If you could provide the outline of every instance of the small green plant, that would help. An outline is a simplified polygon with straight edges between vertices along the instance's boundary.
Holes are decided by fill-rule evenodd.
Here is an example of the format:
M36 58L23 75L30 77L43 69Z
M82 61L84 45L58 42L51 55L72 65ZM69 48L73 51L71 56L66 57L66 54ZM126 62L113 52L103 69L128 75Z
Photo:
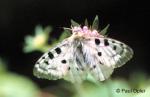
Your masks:
M21 75L14 73L8 71L6 67L6 63L0 58L0 97L38 97L38 94L39 90L37 86L29 79Z
M33 36L29 35L25 37L25 42L23 50L26 54L27 53L32 52L37 50L38 51L45 52L51 47L65 38L69 36L70 33L66 32L69 30L66 30L63 32L62 33L58 39L51 37L50 35L52 31L52 27L48 26L44 28L42 26L38 25L37 25L35 29L35 35ZM51 44L48 44L49 39L51 42Z

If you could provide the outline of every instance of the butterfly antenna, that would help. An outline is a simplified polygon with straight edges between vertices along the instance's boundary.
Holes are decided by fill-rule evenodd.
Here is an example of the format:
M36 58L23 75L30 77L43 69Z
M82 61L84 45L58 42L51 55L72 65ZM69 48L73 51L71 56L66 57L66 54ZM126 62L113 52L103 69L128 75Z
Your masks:
M71 28L63 27L64 30L68 30L72 31L72 29Z
M71 30L69 31L73 30L71 28L63 27L56 27L58 28L66 30Z
M67 32L72 32L72 29L71 28L63 27L57 27L60 28Z

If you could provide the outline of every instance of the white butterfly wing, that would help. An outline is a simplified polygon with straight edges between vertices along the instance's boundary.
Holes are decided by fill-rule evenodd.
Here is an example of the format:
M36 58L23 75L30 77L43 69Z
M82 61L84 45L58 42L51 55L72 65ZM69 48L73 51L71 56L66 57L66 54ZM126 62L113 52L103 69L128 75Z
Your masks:
M43 78L51 80L55 80L58 79L63 78L70 81L75 82L81 82L86 76L82 69L80 69L81 67L80 68L81 63L77 61L79 60L75 58L77 57L75 49L76 50L77 50L72 44L71 42L66 39L65 40L52 49L51 49L40 58L36 63L33 71L34 75L38 77L39 78Z
M55 47L51 49L46 53L37 61L35 66L34 69L34 75L40 78L43 78L53 80L63 78L72 82L81 82L86 79L87 73L87 72L91 71L90 72L97 80L102 81L108 78L112 73L114 69L114 68L119 67L126 63L128 60L132 58L133 54L133 53L132 49L125 44L113 39L107 38L87 37L82 40L76 40L76 38L68 38L63 41Z
M133 52L131 48L125 44L116 40L109 38L101 38L91 37L86 39L85 39L83 43L83 53L85 57L85 61L88 65L89 66L89 70L91 73L97 80L102 81L108 78L112 73L114 69L115 68L119 67L123 65L129 60L132 58L133 54Z

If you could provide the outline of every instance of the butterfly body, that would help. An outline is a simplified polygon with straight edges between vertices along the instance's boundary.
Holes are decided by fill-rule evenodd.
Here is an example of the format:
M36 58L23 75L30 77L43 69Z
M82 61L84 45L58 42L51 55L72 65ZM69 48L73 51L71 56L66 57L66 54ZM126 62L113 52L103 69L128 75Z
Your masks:
M105 36L99 34L97 30L92 30L90 29L86 26L82 27L84 28L78 27L73 27L72 30L72 36L69 36L71 37L65 39L55 47L51 49L40 58L35 65L34 70L34 75L40 78L44 78L52 80L63 78L67 80L69 80L73 82L81 82L86 79L87 75L90 74L97 80L99 81L103 81L108 78L112 73L114 69L123 65L129 60L133 57L133 52L131 48L125 44L119 41L110 38L104 37Z

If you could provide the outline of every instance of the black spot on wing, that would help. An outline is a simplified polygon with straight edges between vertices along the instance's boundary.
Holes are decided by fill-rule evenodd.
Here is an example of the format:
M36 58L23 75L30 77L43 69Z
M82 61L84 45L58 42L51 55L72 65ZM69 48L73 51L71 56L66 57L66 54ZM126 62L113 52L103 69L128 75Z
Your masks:
M125 45L123 43L119 43L121 44L119 45L123 47Z
M124 49L123 47L119 54L122 55L124 53Z
M115 43L114 39L113 41L112 39L112 43Z
M44 62L47 66L49 64L47 60L44 61Z
M95 39L95 44L98 45L100 44L100 40L99 39Z
M82 71L84 71L84 68L81 68Z
M61 50L58 46L55 50L57 54L60 54L61 52Z
M92 70L96 68L96 65L94 65L89 69Z
M45 56L43 56L42 59L45 59Z
M41 64L38 62L36 62L36 64Z
M50 59L53 59L54 57L54 55L50 52L48 52L48 55Z
M98 56L101 56L103 54L100 52L98 52Z
M117 48L117 46L115 44L113 47L113 50L116 50Z
M66 63L66 60L64 60L60 61L64 64Z
M100 61L99 60L99 64L103 65L104 64Z
M96 65L93 65L94 70L96 67Z
M68 71L69 70L72 68L68 67Z
M104 44L105 46L109 46L109 43L107 39L104 39Z

